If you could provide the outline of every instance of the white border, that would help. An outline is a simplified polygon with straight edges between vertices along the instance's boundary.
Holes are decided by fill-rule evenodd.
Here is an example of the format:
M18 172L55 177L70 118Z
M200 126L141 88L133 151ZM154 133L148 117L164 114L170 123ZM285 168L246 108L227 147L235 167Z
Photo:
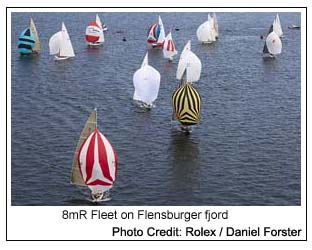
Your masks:
M94 239L94 232L103 232L103 227L106 223L99 221L96 223L92 222L88 227L92 227L92 233L86 233L85 229L88 222L80 223L64 223L60 216L60 212L64 209L74 210L77 209L95 209L87 207L12 207L8 205L8 236L19 239L32 239L35 234L35 239L79 239L87 238ZM301 88L301 104L302 111L301 142L302 182L301 189L302 205L294 207L185 207L183 208L189 210L202 210L206 209L222 211L228 209L234 218L232 222L236 225L247 225L251 220L253 224L260 225L264 225L271 222L275 225L286 225L299 226L305 224L306 187L305 183L306 175L305 167L306 161L306 132L306 107L305 103L306 89L306 55L306 46L301 46L302 63ZM10 121L10 112L8 112L8 165L10 167L10 130L11 126ZM136 207L100 207L101 211L118 209L119 211L136 209ZM302 45L306 42L305 26L305 22L302 21L301 37ZM8 204L11 203L10 184L10 168L8 167ZM265 8L264 12L277 12L291 11L291 9L283 9L279 10ZM10 110L10 78L8 80L8 110ZM124 12L134 11L151 12L151 9L141 9L137 10L131 9L125 9ZM162 207L138 207L139 209L158 210L162 209ZM10 51L10 28L8 28L8 51ZM1 21L5 20L5 11L2 7L1 12ZM109 10L105 8L105 12L121 12L121 9L116 9ZM252 12L252 10L243 8L244 9L235 9L235 11ZM169 9L168 11L190 11L187 9ZM232 9L217 9L217 11L228 12L232 12ZM153 11L158 12L167 11L162 9L153 9ZM87 11L80 9L72 9L73 12ZM77 225L81 225L81 233L77 230ZM182 207L170 207L173 211ZM300 19L305 20L304 11ZM4 194L5 189L1 188L1 194ZM8 67L8 79L10 74L10 67ZM233 243L224 243L224 245L233 245ZM0 176L4 177L2 168ZM262 9L256 9L255 12L260 12ZM4 217L1 215L1 221L4 222ZM10 53L8 53L8 61L10 61ZM306 243L297 243L297 245L303 245ZM124 226L131 226L127 222ZM163 245L170 245L165 241ZM26 12L26 9L21 9L22 12ZM180 245L187 246L186 242ZM35 11L43 11L40 9L35 9ZM92 13L92 9L86 10ZM3 238L3 234L1 234L1 242ZM269 245L275 245L272 241ZM250 3L244 5L252 6ZM122 246L128 244L120 243ZM142 222L135 222L139 225ZM60 12L60 8L55 10ZM196 9L189 10L195 12ZM2 79L5 74L1 74ZM1 91L1 95L6 92ZM254 243L259 245L259 241ZM65 12L72 10L66 9ZM82 242L81 246L86 245ZM110 245L107 241L105 244ZM145 221L142 226L147 223ZM245 245L251 244L247 242ZM41 3L40 6L45 6ZM34 11L33 9L28 11Z

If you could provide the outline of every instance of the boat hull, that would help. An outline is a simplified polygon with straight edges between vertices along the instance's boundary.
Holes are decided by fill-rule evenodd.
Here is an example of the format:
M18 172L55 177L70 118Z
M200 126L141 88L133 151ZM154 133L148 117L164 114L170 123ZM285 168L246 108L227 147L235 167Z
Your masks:
M89 42L88 45L88 46L93 47L98 47L103 45L103 43L93 43Z
M56 61L61 61L71 58L69 57L65 57L55 56L54 59Z

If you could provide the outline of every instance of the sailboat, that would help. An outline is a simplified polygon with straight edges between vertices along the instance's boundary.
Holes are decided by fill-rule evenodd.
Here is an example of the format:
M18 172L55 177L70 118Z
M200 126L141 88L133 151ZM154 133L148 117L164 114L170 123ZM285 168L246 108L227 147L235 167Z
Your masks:
M175 47L175 45L172 38L171 32L169 32L169 33L166 37L164 41L163 48L163 54L164 58L169 59L167 60L171 61L173 60L173 56L177 54L178 53Z
M21 34L18 41L18 49L21 54L22 55L26 55L37 54L40 50L40 43L38 33L34 22L32 18L31 17L29 27L24 30Z
M187 81L190 82L195 82L199 80L201 72L202 66L200 59L191 51L191 41L188 41L183 50L180 56L180 57L177 69L176 76L177 79L183 81L183 76L186 72L186 68L188 68L187 73Z
M280 20L279 16L277 13L276 17L273 22L273 29L276 34L280 37L284 36L283 35L283 33Z
M103 134L102 134L97 127L97 112L95 109L89 117L82 131L78 142L73 160L71 174L71 183L83 187L88 187L91 191L92 202L106 201L110 200L109 191L114 185L117 173L117 169L118 159L115 151L111 144Z
M96 21L95 21L88 23L87 27L86 28L86 32L85 37L87 42L89 46L98 46L103 44L105 40L104 38L104 34L101 21L99 16L97 14L96 16Z
M198 40L203 43L205 44L209 44L215 42L217 34L216 33L214 23L214 19L208 13L208 20L200 25L197 30L196 32Z
M182 132L189 133L191 132L191 126L198 124L200 118L201 102L201 98L198 92L192 84L200 79L201 69L201 64L200 60L191 50L191 45L189 40L181 54L177 71L177 78L180 82L179 87L175 91L172 97L173 111L173 118L178 120L180 123Z
M153 23L150 27L148 31L148 34L147 43L152 45L153 48L162 48L164 40L165 40L165 32L163 23L161 18L159 15L158 19L158 23Z
M215 33L215 38L218 39L219 37L219 29L218 22L217 18L216 13L213 13L213 18L212 16L213 20L213 25Z
M153 107L153 103L157 98L159 90L160 84L160 78L161 78L160 74L156 69L149 65L148 64L148 53L146 53L141 68L136 71L133 76L133 84L135 89L134 91L133 100L137 101L142 106L146 108L150 109Z
M62 22L62 30L56 33L49 39L49 43L50 55L55 55L55 60L64 60L75 56L74 52L69 35L66 28L65 24Z
M269 33L269 34L266 38L263 50L263 56L265 57L269 57L274 58L274 57L282 52L282 44L281 40L277 34L273 31Z

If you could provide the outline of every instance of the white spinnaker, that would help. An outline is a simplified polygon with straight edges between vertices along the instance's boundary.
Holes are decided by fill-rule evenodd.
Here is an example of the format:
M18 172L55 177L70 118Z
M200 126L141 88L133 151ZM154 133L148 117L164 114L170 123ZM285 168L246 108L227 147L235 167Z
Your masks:
M191 42L190 39L184 47L180 55L180 57L177 69L176 78L180 80L183 76L185 69L186 66L185 59L186 52L191 50Z
M275 20L273 22L273 30L280 38L283 34L283 33L279 17L279 16L277 13Z
M146 53L146 54L141 65L141 68L143 68L143 67L148 65L148 53ZM136 89L135 87L133 98L133 100L140 101L142 101L140 97L137 93Z
M195 82L199 80L201 72L202 66L200 59L190 50L187 47L181 54L177 70L177 79L181 80L187 68L187 79L185 79L189 82Z
M166 37L164 42L163 49L163 54L164 58L169 59L170 59L175 55L178 53L176 49L175 48L173 41L171 31Z
M64 23L62 23L62 39L60 49L60 56L65 57L73 57L75 56L74 52L69 35L67 31L66 27Z
M98 42L103 43L105 41L104 37L104 33L102 23L99 16L98 15L97 13L96 18L96 22L100 28L100 33L98 34L100 34Z
M143 66L135 72L133 78L133 82L135 90L133 98L134 100L138 100L143 102L147 104L152 104L157 98L159 90L160 84L160 78L161 78L160 74L156 69L152 67L147 64L142 64Z
M189 52L186 52L186 58L187 58L186 63L187 75L187 79L186 77L187 82L195 82L199 80L200 78L202 66L200 59L191 51L187 51Z
M213 19L208 14L208 20L199 26L196 32L198 40L203 43L210 43L216 40L216 38L215 40L216 35L214 31L213 23Z
M62 31L60 31L51 36L51 38L49 40L49 45L50 55L54 55L59 53L60 51L61 44L62 40Z
M270 54L276 55L281 53L282 51L282 44L281 40L277 34L273 31L267 36L266 41L266 45L268 50Z
M158 24L160 28L160 33L158 38L157 43L161 43L164 42L165 38L165 31L163 23L161 18L159 15L159 19Z

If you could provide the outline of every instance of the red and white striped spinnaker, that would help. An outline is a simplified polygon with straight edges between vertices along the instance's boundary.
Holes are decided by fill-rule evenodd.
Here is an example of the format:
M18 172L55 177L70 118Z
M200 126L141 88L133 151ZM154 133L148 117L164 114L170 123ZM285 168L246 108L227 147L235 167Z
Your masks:
M118 160L117 155L111 144L103 134L96 128L86 139L81 146L78 153L78 163L81 175L86 185L91 189L92 193L103 193L111 189L115 181L117 172L117 166Z
M95 22L96 21L88 23L88 24L86 28L86 35L85 35L87 42L92 43L98 42L100 38L100 34L102 31L101 27L99 27L97 23Z
M178 53L175 47L172 37L171 32L166 36L163 46L163 54L164 58L171 60L173 60L173 56L177 54Z

